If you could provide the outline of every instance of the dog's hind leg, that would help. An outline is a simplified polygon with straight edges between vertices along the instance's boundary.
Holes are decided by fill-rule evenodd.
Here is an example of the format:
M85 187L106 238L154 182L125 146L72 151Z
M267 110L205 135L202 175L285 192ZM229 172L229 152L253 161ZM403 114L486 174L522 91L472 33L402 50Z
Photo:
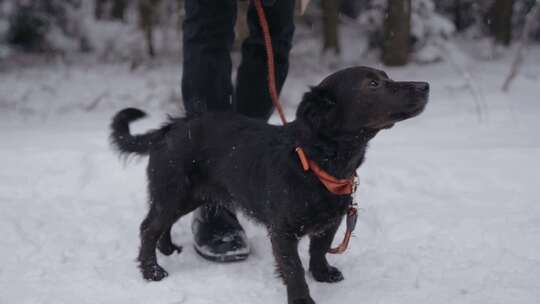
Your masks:
M309 267L313 277L316 281L332 283L340 281L344 279L342 273L336 268L330 265L326 259L326 255L331 246L332 242L342 220L339 220L320 233L312 235L310 241L310 246L309 250L310 254L310 258Z
M145 280L158 281L169 275L157 262L156 251L156 246L159 238L174 222L176 219L165 212L159 212L153 203L147 216L143 221L140 228L141 245L138 258L139 262L139 267Z
M175 245L172 241L171 236L171 230L172 226L171 224L161 236L158 242L157 246L159 250L162 254L167 255L167 256L173 254L174 252L181 253L182 249L182 246Z
M157 263L156 253L156 249L159 239L163 236L167 239L163 242L170 241L170 228L180 217L192 211L196 206L191 200L187 199L188 185L181 183L182 178L178 178L174 174L167 174L168 172L153 170L149 177L150 181L150 210L147 216L143 221L140 228L141 245L138 258L139 262L139 266L143 276L146 280L159 281L168 275L166 271Z

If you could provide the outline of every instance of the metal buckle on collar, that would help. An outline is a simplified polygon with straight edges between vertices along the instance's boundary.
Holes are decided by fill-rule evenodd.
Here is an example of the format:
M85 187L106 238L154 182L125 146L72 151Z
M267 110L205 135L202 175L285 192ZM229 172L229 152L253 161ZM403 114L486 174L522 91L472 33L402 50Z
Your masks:
M353 178L352 191L353 195L357 190L359 185L359 179L357 174L355 174ZM354 202L353 205L356 205Z

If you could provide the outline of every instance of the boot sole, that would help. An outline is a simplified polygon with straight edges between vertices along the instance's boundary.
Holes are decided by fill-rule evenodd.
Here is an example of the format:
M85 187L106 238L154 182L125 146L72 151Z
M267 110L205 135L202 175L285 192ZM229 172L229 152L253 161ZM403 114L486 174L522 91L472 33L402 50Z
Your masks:
M199 255L205 259L213 262L222 263L227 263L238 262L243 261L247 259L250 253L249 247L247 248L222 254L215 254L205 249L207 248L197 246L197 244L194 244L194 248L198 255Z

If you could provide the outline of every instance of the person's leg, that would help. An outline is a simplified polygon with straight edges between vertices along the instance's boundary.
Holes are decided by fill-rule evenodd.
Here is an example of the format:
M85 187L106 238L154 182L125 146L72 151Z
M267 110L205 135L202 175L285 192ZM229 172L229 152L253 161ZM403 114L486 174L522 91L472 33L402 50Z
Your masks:
M250 34L243 44L242 49L242 61L238 71L235 104L236 111L247 116L266 120L270 117L273 107L268 90L267 79L268 70L263 36L257 14L254 6L251 1L248 11L248 22ZM264 7L269 26L273 44L277 87L280 92L288 73L289 63L289 54L292 44L292 40L295 28L294 23L294 15L295 1L287 0L263 1L267 3Z
M232 110L231 58L230 53L234 39L234 26L236 18L236 0L185 0L185 9L186 15L183 32L183 48L184 52L182 84L182 93L187 116L197 115L209 111L221 111ZM236 261L245 259L249 253L249 249L244 232L233 212L217 205L215 206L202 206L194 212L192 227L196 251L206 259L221 262Z
M199 114L208 111L223 111L232 109L231 101L233 89L231 81L231 70L232 66L230 53L234 39L234 26L236 18L236 0L185 0L185 18L183 26L183 60L182 93L187 116Z

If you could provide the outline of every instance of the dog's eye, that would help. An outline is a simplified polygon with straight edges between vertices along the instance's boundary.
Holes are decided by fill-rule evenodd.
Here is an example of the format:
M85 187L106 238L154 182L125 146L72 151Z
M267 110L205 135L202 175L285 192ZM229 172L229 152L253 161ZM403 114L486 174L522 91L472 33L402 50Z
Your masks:
M368 85L371 88L377 88L379 86L379 82L375 81L376 80L371 80Z

